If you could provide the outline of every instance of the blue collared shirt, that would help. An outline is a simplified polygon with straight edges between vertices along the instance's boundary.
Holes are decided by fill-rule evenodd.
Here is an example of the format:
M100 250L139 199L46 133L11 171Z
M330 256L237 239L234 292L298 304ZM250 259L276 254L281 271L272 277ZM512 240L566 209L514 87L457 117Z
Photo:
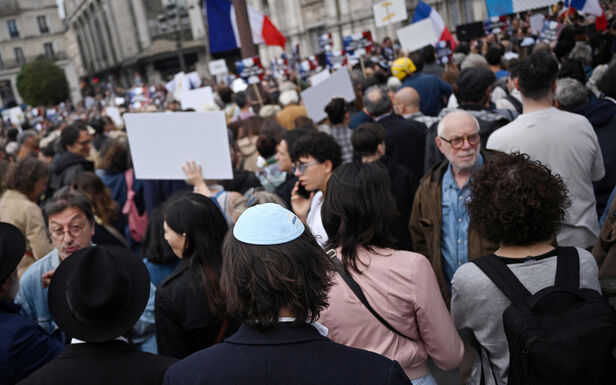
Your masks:
M443 270L447 280L448 287L451 291L451 280L457 268L468 261L468 243L469 215L465 204L469 198L470 194L468 182L461 188L457 185L450 165L444 175L442 183L442 218L441 241L441 249L443 265ZM480 154L476 167L483 165L483 159Z

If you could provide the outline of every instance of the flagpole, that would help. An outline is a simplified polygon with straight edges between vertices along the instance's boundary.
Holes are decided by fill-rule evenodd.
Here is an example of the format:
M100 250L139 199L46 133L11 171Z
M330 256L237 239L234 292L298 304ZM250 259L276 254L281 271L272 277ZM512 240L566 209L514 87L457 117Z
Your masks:
M246 0L232 0L234 6L240 41L242 58L248 58L257 56L256 48L253 42L251 29L250 27L248 14Z

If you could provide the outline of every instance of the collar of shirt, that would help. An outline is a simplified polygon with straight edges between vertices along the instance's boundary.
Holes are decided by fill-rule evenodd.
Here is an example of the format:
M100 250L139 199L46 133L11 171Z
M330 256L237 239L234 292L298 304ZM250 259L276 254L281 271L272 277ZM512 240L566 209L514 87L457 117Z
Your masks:
M465 183L460 189L455 180L451 164L450 163L444 175L442 184L445 189L454 188L457 190L461 190L467 187L468 183L468 179ZM477 162L472 170L474 171L481 167L484 163L483 157L480 152Z
M87 341L80 340L75 338L72 338L70 343L73 344L80 344L87 343ZM121 341L127 343L128 343L128 340L124 337L120 336L114 339L115 340Z
M407 114L401 115L404 117L402 118L409 119L418 117L422 117L423 115L419 110L418 112Z
M315 327L315 328L322 336L327 337L327 336L329 332L328 328L316 321L311 323L309 319L308 318L305 322L310 324ZM279 322L293 322L297 319L294 317L279 317Z
M379 121L391 115L392 115L393 112L388 112L390 113L387 113L375 118L375 121Z

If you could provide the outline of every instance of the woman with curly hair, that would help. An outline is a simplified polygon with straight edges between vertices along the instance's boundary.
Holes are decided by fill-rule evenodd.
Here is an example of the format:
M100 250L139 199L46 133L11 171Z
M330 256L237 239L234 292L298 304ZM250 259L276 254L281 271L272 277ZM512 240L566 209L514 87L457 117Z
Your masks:
M44 162L32 157L26 157L10 168L7 177L7 189L0 199L0 210L2 221L15 225L24 235L26 239L26 254L18 266L18 272L19 276L36 260L41 258L51 251L53 247L48 236L42 212L38 205L39 197L46 190L49 174L49 168Z
M525 154L515 153L511 155L500 155L477 171L471 179L471 197L468 206L471 225L481 236L501 246L494 253L498 261L504 263L528 291L533 294L546 287L554 285L557 256L563 249L554 246L557 233L563 220L569 201L565 185L560 176L552 174L549 168L537 161L533 161ZM512 303L475 263L468 263L461 266L453 276L451 314L458 329L471 331L481 346L481 359L476 361L470 383L479 383L482 370L488 385L507 383L509 375L509 349L503 324L503 312ZM589 288L600 292L597 265L591 253L581 248L576 248L579 259L579 284L581 288ZM489 255L482 258L495 258Z

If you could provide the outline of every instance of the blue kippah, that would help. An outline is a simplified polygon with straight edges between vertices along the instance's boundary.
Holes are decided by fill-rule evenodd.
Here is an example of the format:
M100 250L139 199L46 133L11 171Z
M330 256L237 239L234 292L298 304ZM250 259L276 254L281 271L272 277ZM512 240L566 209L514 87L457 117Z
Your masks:
M257 245L273 245L285 243L297 239L304 231L304 225L295 214L279 205L274 203L266 203L251 207L242 213L236 223L233 229L233 234L236 239L245 243Z

